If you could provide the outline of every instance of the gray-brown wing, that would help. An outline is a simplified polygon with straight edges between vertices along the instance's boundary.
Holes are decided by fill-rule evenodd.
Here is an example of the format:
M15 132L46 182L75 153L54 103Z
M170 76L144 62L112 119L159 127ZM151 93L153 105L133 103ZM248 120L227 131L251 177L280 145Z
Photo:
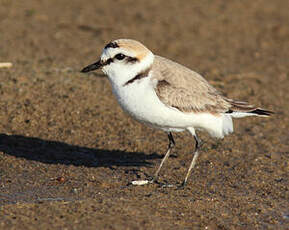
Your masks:
M152 67L153 73L153 79L158 81L155 88L156 93L161 101L165 104L169 106L174 107L184 112L202 112L219 113L228 111L231 105L227 100L200 75L181 65L169 60L162 57L156 56Z

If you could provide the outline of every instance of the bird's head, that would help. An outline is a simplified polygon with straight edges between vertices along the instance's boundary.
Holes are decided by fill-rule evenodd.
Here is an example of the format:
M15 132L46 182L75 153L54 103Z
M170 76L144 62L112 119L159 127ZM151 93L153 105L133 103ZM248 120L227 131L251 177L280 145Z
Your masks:
M111 42L107 44L104 48L99 60L96 62L82 69L81 72L86 73L97 69L101 69L112 81L121 83L125 82L134 76L147 69L152 65L154 57L153 53L141 43L137 41L129 39L119 39Z

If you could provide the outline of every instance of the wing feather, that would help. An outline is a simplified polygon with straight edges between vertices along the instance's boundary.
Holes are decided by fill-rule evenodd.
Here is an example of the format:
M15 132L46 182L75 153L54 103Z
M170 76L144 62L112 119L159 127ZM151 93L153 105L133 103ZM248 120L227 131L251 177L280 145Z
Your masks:
M155 60L152 67L153 73L153 80L157 80L157 83L155 87L156 93L160 100L165 104L169 106L174 107L184 112L201 112L220 113L228 111L231 106L230 102L229 102L199 74L179 64L159 56L155 56Z

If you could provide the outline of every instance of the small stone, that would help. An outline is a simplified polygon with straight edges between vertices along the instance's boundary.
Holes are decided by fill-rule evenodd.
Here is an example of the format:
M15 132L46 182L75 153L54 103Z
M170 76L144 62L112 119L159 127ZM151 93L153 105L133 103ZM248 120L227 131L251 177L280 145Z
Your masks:
M63 183L65 180L65 178L61 176L59 178L58 176L56 180L61 183Z
M149 183L149 181L147 180L140 180L136 181L132 181L131 184L134 185L140 186L141 185L145 185Z
M11 68L13 64L9 62L2 62L4 63L0 63L0 68Z

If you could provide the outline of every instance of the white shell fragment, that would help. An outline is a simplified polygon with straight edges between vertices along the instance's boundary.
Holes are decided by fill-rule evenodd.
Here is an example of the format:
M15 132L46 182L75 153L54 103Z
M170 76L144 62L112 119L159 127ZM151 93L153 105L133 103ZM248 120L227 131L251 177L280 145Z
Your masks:
M12 63L8 62L3 62L1 63L0 61L0 68L11 68L12 67Z
M147 180L139 180L137 181L132 181L131 184L133 185L137 185L137 186L141 185L145 185L149 183L149 181Z

